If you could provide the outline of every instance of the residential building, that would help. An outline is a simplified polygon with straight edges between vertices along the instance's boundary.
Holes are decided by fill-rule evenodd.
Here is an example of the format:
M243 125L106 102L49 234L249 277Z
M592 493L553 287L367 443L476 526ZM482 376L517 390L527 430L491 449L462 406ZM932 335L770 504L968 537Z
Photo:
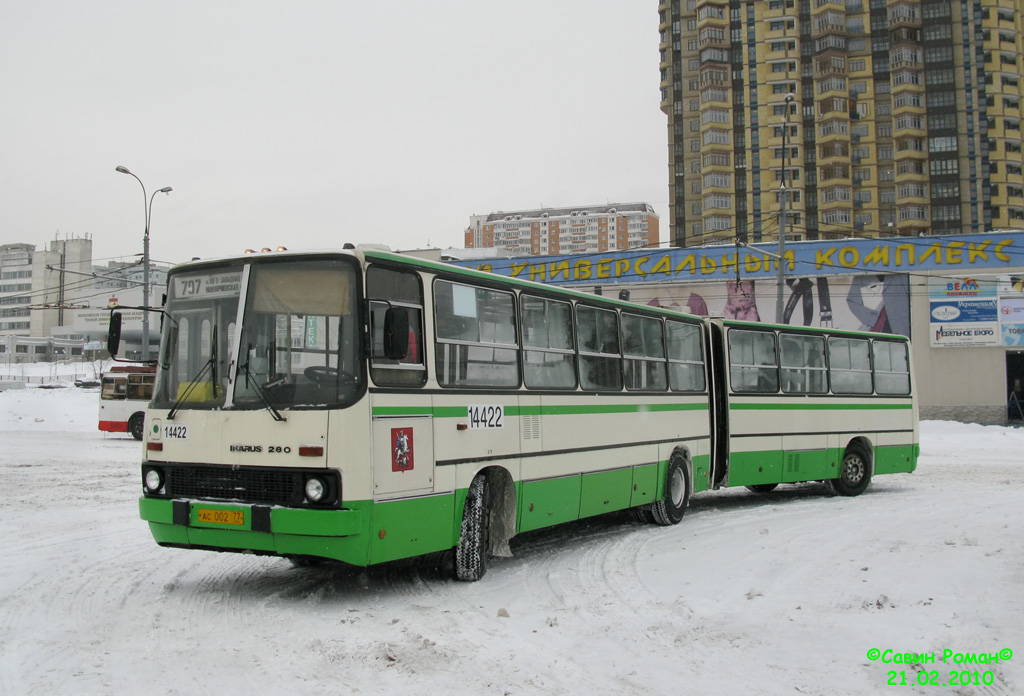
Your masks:
M674 245L689 246L737 240L751 242L776 240L784 224L788 240L828 239L845 236L908 236L980 232L1021 226L1024 215L1024 157L1021 130L1023 0L663 0L660 4L662 110L668 115L670 234Z
M496 248L508 256L525 256L564 253L590 253L658 246L660 242L659 217L651 206L645 203L582 206L569 208L546 208L492 213L488 215L471 216L470 226L465 231L465 248Z
M110 304L142 306L143 271L141 262L110 261L106 266L94 266L92 262L92 239L70 238L52 240L46 248L38 250L34 244L18 243L0 245L0 358L22 362L83 357L86 343L96 344L105 336ZM129 352L133 355L141 349L141 311L127 310L122 334ZM165 286L168 265L150 265L151 303L158 303ZM151 346L159 341L159 322L151 323Z

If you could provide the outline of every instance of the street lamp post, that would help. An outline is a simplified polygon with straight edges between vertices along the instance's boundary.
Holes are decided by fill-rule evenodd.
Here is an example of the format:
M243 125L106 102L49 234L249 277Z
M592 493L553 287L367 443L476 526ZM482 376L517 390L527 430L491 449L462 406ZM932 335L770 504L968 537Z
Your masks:
M138 181L143 190L145 219L143 261L144 268L143 291L142 342L142 361L149 361L149 343L148 339L149 329L149 285L150 255L149 250L150 236L149 232L153 199L157 193L170 193L173 189L169 187L160 188L147 198L145 186L139 177L123 166L116 166L115 171L130 175Z

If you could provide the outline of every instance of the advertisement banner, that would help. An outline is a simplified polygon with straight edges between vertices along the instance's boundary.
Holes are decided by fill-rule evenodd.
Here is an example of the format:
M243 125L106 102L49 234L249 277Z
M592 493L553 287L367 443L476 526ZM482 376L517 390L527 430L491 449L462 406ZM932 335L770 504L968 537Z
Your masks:
M585 292L596 292L623 300L651 306L666 307L702 316L720 316L725 318L800 326L831 327L852 330L876 331L910 336L909 276L901 274L871 275L787 279L783 299L784 303L782 317L776 317L777 294L774 282L759 282L751 280L653 285L629 285L580 287Z
M998 324L990 322L978 323L946 324L937 324L933 322L931 326L931 347L965 347L998 346L1000 337Z
M989 300L946 301L932 301L930 312L932 322L949 323L967 323L990 322L998 321L997 303L995 299Z
M732 244L688 248L656 249L643 248L627 251L450 261L454 264L507 276L559 285L601 285L672 282L691 280L728 280L740 272L745 279L770 280L774 278L780 261L770 256L778 250L774 243L739 246ZM805 241L788 243L782 263L788 276L855 275L866 273L896 273L918 271L940 271L951 274L997 273L1020 264L1014 250L1024 247L1024 232L1013 231L984 234L908 238Z
M1016 347L1024 346L1024 298L1021 291L1019 282L1012 282L1006 284L1000 283L1000 295L1007 294L1011 297L1001 296L999 300L999 315L1001 330L1002 345ZM1011 279L1017 281L1021 279Z
M1004 297L999 299L999 310L1000 320L1005 324L1024 323L1024 298L1008 298Z
M1001 334L999 318L998 283L996 279L963 278L929 278L930 313L930 346L935 347L971 347L1000 345Z
M1001 323L1002 339L1002 345L1007 346L1024 346L1024 323L1009 324Z

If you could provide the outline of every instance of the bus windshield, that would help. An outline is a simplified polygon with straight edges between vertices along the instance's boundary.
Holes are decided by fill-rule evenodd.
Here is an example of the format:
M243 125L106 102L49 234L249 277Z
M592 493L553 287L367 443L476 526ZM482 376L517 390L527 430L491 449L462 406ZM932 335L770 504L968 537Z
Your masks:
M240 296L245 268L240 265L181 273L171 277L160 361L160 378L154 405L163 408L188 409L234 408L249 409L326 408L351 403L361 390L364 380L358 354L357 268L353 260L320 258L264 261L250 265L246 296ZM237 335L239 357L232 375L228 373ZM245 301L241 327L236 327L239 303Z
M263 262L252 266L239 341L238 365L234 379L233 407L238 408L312 408L335 407L353 402L362 389L365 380L359 360L357 285L358 268L353 261L341 258Z
M170 408L177 404L182 408L213 408L223 406L225 401L227 378L225 367L230 357L230 343L234 333L241 288L242 266L238 264L221 268L199 270L175 274L169 279L168 292L159 359L157 385L152 405L159 408Z

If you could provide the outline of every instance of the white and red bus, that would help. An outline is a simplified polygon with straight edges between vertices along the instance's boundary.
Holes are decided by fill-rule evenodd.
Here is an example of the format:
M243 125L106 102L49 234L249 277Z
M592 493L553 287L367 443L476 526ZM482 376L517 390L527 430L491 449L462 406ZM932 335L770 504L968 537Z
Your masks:
M152 398L156 371L155 366L116 366L102 375L99 411L99 430L107 432L122 433L129 433L137 440L142 440L145 417L145 409Z

